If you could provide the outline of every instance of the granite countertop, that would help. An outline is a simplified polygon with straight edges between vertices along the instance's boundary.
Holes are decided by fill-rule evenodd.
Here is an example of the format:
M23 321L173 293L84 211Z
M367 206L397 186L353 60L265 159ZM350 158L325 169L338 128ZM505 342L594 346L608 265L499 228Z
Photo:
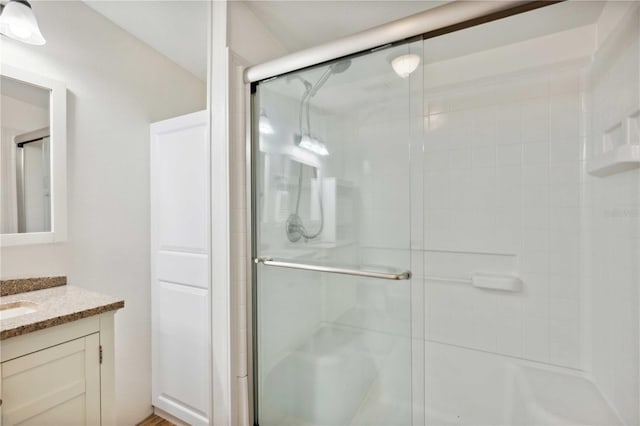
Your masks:
M29 313L0 320L0 340L6 339L85 318L125 307L123 300L68 285L60 285L39 290L23 292L0 297L0 304L23 302L38 304L36 312Z

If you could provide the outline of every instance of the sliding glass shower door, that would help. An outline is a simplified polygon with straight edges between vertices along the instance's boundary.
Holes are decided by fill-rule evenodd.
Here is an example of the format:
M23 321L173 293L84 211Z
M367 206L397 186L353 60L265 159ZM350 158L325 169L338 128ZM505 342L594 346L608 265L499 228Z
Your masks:
M420 174L411 158L421 155L423 121L420 71L415 72L422 42L385 48L259 82L253 96L254 123L253 154L254 264L254 374L256 417L260 425L411 425L421 385L412 380L412 365L422 365L420 347L412 347L412 315L422 315L412 304L411 272L416 266L411 257L411 197L422 190L412 184L412 175Z

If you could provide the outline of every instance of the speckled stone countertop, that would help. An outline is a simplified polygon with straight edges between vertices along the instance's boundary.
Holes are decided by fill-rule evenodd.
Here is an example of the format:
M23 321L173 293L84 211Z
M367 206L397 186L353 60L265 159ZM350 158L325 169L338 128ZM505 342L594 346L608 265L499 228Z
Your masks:
M66 276L55 276L51 277L22 278L16 279L8 279L0 280L0 297L20 293L39 290L59 286L66 285L67 281Z
M0 304L23 302L34 303L38 306L36 312L30 313L0 320L0 340L2 340L70 322L110 311L119 309L124 307L124 301L119 299L67 285L62 285L41 290L31 291L0 297Z

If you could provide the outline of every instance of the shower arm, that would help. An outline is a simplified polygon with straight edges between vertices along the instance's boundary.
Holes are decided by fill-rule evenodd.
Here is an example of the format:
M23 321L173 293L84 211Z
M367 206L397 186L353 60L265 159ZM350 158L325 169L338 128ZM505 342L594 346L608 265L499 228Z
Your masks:
M313 86L307 81L303 79L302 80L306 90L301 99L299 117L299 130L301 137L304 133L303 132L302 119L303 113L306 117L307 133L311 136L310 113L310 100L313 98L326 82L334 71L333 67L330 66L321 76Z
M309 99L315 96L320 89L326 82L334 71L334 70L333 66L329 66L328 68L322 75L311 89L308 97Z
M313 87L307 80L303 80L303 84L304 84L306 89L303 95L300 103L299 114L299 131L301 137L303 134L303 117L305 109L305 105L311 91ZM307 132L310 133L310 125L308 116L307 112ZM308 112L308 107L307 110Z

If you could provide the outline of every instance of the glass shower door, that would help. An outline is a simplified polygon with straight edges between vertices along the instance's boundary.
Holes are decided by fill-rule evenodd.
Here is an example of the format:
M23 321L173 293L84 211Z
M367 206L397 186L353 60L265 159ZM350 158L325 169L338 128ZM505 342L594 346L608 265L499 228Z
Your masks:
M260 425L412 425L412 355L411 218L412 141L416 126L422 126L422 113L411 100L421 92L412 89L413 79L397 74L390 63L396 58L421 50L421 43L395 46L292 73L259 83L253 98L255 133L253 145L254 270L254 342L256 417Z

